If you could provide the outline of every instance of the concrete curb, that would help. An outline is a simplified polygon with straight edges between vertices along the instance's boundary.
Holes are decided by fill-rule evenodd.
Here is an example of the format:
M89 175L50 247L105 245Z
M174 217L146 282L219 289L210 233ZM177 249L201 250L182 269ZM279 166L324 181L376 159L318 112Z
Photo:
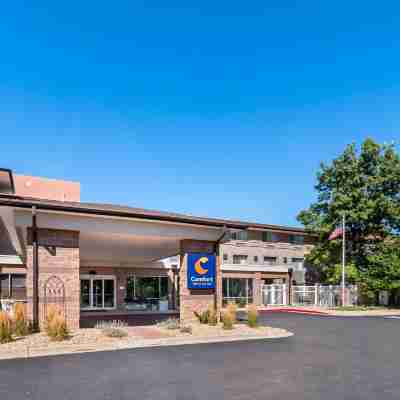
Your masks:
M224 343L243 341L266 340L270 340L286 338L293 336L292 332L286 331L286 333L276 336L260 335L223 337L219 336L211 337L166 338L158 339L140 339L134 343L120 343L116 342L109 345L104 345L98 346L92 345L58 346L50 349L49 347L41 347L29 348L26 346L23 350L16 352L2 353L0 350L0 360L6 360L22 358L29 358L50 356L72 354L79 354L93 352L100 352L117 350L146 348L153 347L181 346L186 345Z

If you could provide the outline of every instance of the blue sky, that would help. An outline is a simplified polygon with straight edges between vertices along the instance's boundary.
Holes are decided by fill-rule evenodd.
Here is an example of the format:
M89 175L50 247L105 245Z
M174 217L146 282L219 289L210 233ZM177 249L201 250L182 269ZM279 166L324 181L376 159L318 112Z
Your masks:
M224 0L195 2L179 1L70 1L15 1L3 5L0 17L0 109L1 165L21 173L81 181L83 201L107 202L208 216L224 217L270 223L296 225L296 214L314 199L315 175L320 161L333 159L348 143L370 136L381 142L400 138L399 106L400 102L400 6L398 2L346 1L271 1L229 2Z

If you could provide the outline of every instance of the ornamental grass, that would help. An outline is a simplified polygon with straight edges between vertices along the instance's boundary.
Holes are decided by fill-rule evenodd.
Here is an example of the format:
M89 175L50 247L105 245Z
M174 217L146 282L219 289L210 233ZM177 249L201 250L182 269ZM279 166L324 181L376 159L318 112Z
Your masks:
M252 328L256 328L258 325L258 310L256 305L252 304L250 304L247 309L247 320L248 326Z
M29 332L29 324L27 318L26 309L26 305L21 303L16 303L14 307L14 331L15 335L20 336L26 336Z
M12 341L13 326L12 321L10 317L6 312L2 311L0 313L0 343L7 343Z

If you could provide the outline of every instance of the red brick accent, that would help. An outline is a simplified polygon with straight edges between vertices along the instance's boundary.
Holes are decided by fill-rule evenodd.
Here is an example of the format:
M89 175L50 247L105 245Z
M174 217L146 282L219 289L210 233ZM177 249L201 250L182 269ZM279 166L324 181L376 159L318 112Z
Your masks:
M192 290L188 289L187 278L187 253L194 252L198 252L215 253L215 243L207 241L187 240L183 240L181 243L181 257L180 280L180 317L182 322L189 322L195 320L194 311L199 311L206 310L210 305L219 309L219 303L217 294L221 285L219 282L220 276L219 267L219 262L217 262L217 268L216 275L217 279L216 286L216 290Z
M67 324L70 329L75 329L79 327L80 311L80 291L79 268L80 260L79 237L79 232L59 230L39 229L38 233L39 249L39 320L42 327L45 320L45 286L48 279L54 276L58 278L63 282L65 290L65 312ZM33 281L32 277L33 251L30 229L28 229L27 266L27 286L28 308L28 316L32 319L32 303Z
M38 177L18 175L14 175L16 194L19 196L51 200L80 202L80 183L68 181L51 179Z

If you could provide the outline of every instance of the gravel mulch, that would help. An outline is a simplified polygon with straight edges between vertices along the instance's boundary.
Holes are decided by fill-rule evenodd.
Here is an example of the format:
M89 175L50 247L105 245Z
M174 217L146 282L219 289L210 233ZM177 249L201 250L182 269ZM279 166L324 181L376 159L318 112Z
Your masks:
M172 330L161 326L127 327L122 329L127 332L127 336L120 338L112 338L104 336L101 330L92 328L73 331L68 339L61 342L52 342L45 333L37 333L20 338L15 338L14 342L0 344L0 359L5 359L62 354L130 348L153 346L173 345L241 340L260 338L274 338L291 336L291 333L283 329L262 326L255 328L251 328L243 324L236 324L232 330L223 330L221 325L212 326L195 323L190 325L193 333L184 333L177 329Z

